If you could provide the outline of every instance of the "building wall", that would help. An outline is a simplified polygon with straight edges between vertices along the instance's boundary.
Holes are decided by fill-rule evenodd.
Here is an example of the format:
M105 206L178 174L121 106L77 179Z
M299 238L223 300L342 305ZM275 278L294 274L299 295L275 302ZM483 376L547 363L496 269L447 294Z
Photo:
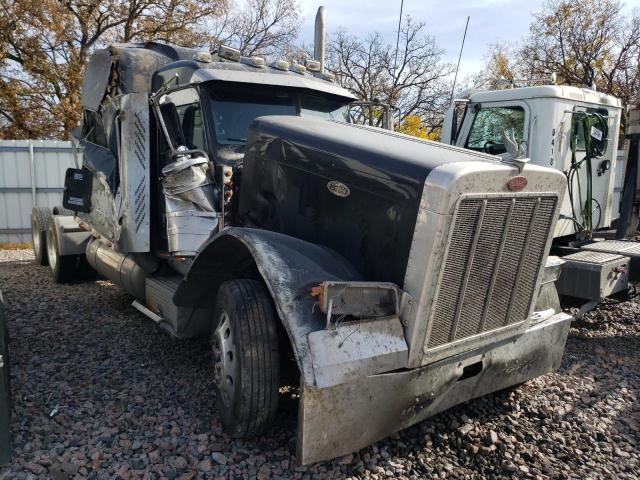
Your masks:
M0 140L0 243L11 242L30 242L30 213L34 206L47 207L51 208L62 203L62 193L66 168L75 166L73 150L71 142L65 141L31 140Z

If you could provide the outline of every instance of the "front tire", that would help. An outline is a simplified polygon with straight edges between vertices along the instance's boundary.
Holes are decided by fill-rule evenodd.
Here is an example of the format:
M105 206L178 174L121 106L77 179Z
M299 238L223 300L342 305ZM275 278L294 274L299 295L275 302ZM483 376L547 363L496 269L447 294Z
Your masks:
M60 255L59 240L57 230L53 215L49 219L46 232L46 243L47 259L52 277L55 283L67 283L76 278L78 274L80 257L79 255Z
M212 333L214 376L216 387L216 404L225 430L232 438L246 438L261 434L274 419L278 408L279 373L279 361L278 338L276 326L276 314L269 294L261 283L254 280L242 279L223 283L219 289L215 310L215 327Z
M50 208L36 207L32 209L31 216L31 224L32 242L36 263L45 267L48 263L46 247L46 232L50 217L53 215Z

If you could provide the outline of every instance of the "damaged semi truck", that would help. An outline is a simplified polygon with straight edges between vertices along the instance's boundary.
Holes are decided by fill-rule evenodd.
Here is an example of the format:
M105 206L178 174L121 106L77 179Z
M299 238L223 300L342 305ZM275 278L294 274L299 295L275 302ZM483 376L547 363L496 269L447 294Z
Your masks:
M514 385L558 368L572 317L560 311L553 284L559 274L558 262L546 262L566 184L559 171L344 122L352 94L333 83L320 62L308 61L306 66L241 57L239 52L224 46L212 54L158 43L115 45L95 53L89 62L83 87L84 112L77 169L67 170L63 206L73 212L33 211L34 249L58 282L74 279L85 263L135 296L134 306L175 338L211 335L217 409L226 431L233 437L258 436L270 427L278 407L283 351L292 353L299 377L297 461L306 464L352 452L459 403Z

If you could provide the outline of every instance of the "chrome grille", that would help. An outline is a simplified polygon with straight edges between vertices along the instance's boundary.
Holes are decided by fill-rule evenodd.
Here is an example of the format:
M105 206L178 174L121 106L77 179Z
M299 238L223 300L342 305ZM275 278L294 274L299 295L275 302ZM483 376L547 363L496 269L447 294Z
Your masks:
M460 201L455 213L447 251L443 264L439 286L431 311L431 328L426 343L427 348L431 349L476 335L523 322L527 318L541 265L557 202L557 196L515 196L510 197L464 198Z

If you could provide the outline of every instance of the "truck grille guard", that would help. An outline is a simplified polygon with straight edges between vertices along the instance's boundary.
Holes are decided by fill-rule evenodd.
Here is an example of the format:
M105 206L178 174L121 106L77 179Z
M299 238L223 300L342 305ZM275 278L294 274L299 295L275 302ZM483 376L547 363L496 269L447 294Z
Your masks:
M520 325L527 321L538 277L546 251L547 242L557 205L557 196L553 194L515 194L507 196L487 197L462 196L458 202L454 214L440 273L438 285L428 321L429 325L424 345L425 353L449 348L452 344L500 329Z

